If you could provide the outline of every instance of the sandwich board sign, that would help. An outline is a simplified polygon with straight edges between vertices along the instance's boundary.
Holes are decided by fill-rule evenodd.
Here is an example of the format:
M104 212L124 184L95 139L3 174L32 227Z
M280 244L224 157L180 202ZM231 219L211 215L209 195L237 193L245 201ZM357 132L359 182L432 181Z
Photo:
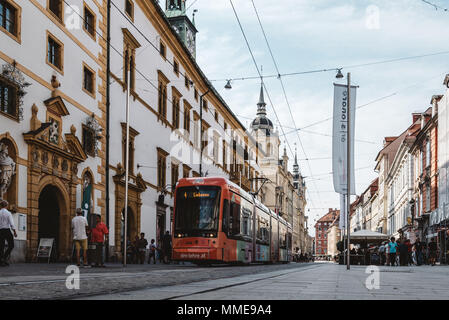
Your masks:
M50 260L52 249L54 242L54 238L41 238L39 244L37 254L37 258L48 258L48 262L49 264Z

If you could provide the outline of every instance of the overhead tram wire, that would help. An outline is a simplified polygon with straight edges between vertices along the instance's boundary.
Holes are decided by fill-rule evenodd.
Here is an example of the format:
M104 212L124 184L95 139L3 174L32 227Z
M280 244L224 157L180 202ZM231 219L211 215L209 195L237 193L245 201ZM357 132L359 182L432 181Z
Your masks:
M420 0L423 2L435 8L435 10L440 10L438 9L448 12L449 10L449 9L442 7L436 4L426 0Z
M251 0L257 18L263 35L268 48L277 73L279 74L278 79L280 82L285 100L296 132L299 142L305 158L307 159L308 157L303 144L301 138L297 129L296 123L292 112L290 104L283 81L282 76L280 76L280 71L276 60L273 53L265 31L258 12L254 2L254 0ZM313 179L313 174L310 162L309 160L306 160L308 167L310 175ZM315 182L313 182L314 186L318 190ZM319 199L321 203L321 199L319 195ZM285 138L285 132L284 135Z
M253 62L257 71L261 80L263 77L259 69L258 65L256 61L253 53L250 46L242 25L239 18L233 3L232 0L229 0L233 10L235 16L241 31L244 38L250 54ZM262 81L263 88L265 89L266 93L276 117L282 132L285 137L285 132L280 120L278 116L274 105L271 99L271 97L267 88L264 82ZM294 154L290 145L289 140L285 139L287 145L288 145L291 154L294 158ZM312 206L315 206L312 199L310 198ZM306 189L306 192L308 192L308 189ZM320 201L321 203L321 197L320 199L319 197Z

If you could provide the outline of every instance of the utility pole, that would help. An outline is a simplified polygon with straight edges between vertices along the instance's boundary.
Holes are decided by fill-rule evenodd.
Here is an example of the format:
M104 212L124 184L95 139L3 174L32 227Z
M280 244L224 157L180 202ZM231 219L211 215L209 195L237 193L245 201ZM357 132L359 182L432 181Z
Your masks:
M351 141L350 132L350 120L351 108L350 110L351 102L350 92L351 88L351 73L348 73L347 76L347 131L347 188L347 214L346 218L347 238L347 270L350 270L350 204L351 190L350 185L351 187L350 180L351 171L350 154Z
M125 162L126 160L125 167L125 194L124 223L124 227L123 250L123 266L126 267L127 249L127 228L128 206L128 190L129 168L129 104L130 98L129 100L130 88L130 59L128 52L126 54L126 70L127 84L126 107L126 129Z

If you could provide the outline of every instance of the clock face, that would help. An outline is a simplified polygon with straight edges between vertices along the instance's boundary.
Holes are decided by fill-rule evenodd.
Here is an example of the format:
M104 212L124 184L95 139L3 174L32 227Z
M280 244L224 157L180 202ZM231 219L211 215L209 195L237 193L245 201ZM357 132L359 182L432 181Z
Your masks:
M187 30L186 37L186 41L187 47L192 54L193 56L195 49L195 40L193 32L191 30Z

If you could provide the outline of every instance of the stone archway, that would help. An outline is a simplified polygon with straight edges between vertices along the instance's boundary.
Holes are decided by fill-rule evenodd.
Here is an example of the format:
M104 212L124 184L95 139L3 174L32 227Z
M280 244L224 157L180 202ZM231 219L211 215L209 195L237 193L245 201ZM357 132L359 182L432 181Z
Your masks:
M32 204L30 210L31 214L30 221L31 228L29 228L28 249L29 259L35 260L40 237L51 238L55 237L56 243L57 256L58 261L70 261L71 253L71 229L70 225L71 219L71 214L75 209L75 199L69 195L73 193L76 194L75 188L69 192L65 184L57 177L47 175L42 178L35 189L36 196L32 197L37 200L31 202ZM52 219L57 219L57 227L49 225ZM56 201L56 204L48 204L44 201L52 201ZM43 212L44 209L48 212Z
M67 238L70 234L62 223L61 225L61 217L64 217L64 213L68 212L66 205L67 204L60 190L54 185L49 184L44 187L40 193L39 197L38 232L38 241L42 238L54 238L54 243L52 259L58 260L60 256L63 257L65 252L64 249L64 243L68 243Z

